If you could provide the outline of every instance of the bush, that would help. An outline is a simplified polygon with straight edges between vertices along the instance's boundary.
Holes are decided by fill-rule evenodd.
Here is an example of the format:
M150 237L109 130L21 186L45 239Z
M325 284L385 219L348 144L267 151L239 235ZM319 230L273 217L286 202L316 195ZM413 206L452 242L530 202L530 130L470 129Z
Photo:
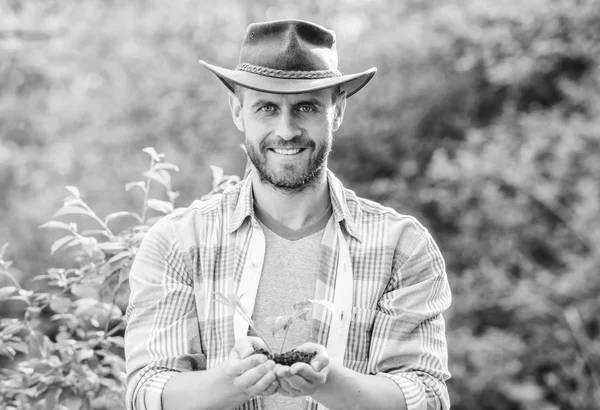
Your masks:
M0 288L0 301L24 302L26 307L21 318L0 318L0 355L13 361L13 366L1 370L0 393L0 409L107 409L124 408L125 372L123 333L125 325L123 317L129 294L127 285L129 269L140 243L151 226L164 215L172 212L178 193L172 191L170 172L178 170L177 166L163 161L164 154L158 154L152 147L142 150L151 156L150 167L144 175L146 180L127 183L126 191L135 190L143 196L142 213L122 211L109 214L103 219L99 218L82 198L78 189L72 186L66 187L70 194L53 217L84 217L94 222L98 227L81 231L77 223L53 220L40 227L60 230L65 233L52 244L51 253L62 251L69 253L72 266L68 268L52 268L34 279L46 281L57 292L37 292L22 288L10 272L11 262L4 259L7 244L0 249L0 274L10 278L12 285ZM213 190L207 195L212 195L239 181L237 176L225 176L220 168L213 167ZM150 194L153 181L165 188L167 200L152 198ZM116 226L126 221L129 226L116 231ZM50 326L45 319L49 316Z

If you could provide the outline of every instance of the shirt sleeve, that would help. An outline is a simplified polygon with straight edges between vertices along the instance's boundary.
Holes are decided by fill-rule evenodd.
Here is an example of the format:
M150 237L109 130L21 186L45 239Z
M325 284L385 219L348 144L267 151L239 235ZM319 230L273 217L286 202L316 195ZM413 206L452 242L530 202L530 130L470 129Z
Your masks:
M125 349L127 379L126 384L126 402L128 410L158 410L162 408L161 397L164 386L172 376L179 372L206 368L205 358L202 352L194 292L193 280L186 266L186 258L180 246L170 218L165 217L152 227L143 240L138 251L130 272L129 281L131 294L126 314Z
M405 256L400 249L396 250L398 262L391 279L378 305L378 311L373 328L373 333L370 352L375 374L392 379L403 392L409 410L424 409L447 410L450 406L446 382L449 377L447 344L445 336L445 324L442 314L451 304L451 294L446 273L444 260L437 246L424 227L409 233L408 243L416 243L411 253Z

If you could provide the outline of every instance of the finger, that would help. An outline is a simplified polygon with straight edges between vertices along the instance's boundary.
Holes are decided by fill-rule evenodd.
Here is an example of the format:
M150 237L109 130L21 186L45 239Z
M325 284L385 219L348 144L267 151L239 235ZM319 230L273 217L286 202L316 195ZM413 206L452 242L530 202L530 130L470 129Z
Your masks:
M279 393L289 397L297 397L302 395L304 394L300 391L291 386L288 379L279 379L278 378L280 387L278 390Z
M311 382L317 382L322 379L322 375L318 372L314 370L311 366L305 363L294 363L291 367L289 372L291 376L298 376L303 378Z
M322 370L328 366L330 361L328 355L318 354L311 360L310 364L313 369L317 372L321 371Z
M267 396L272 394L276 391L278 384L277 379L275 373L272 371L268 371L259 381L249 388L249 390L254 397L254 395Z
M274 381L271 384L261 395L266 396L272 395L273 394L277 391L279 387L279 383L276 377L273 372L274 377Z
M290 376L290 367L288 366L277 363L275 367L275 371L278 377L286 377Z
M250 342L253 347L253 348L257 349L261 348L267 350L268 350L266 345L264 341L260 338L259 337L247 336L246 339Z
M267 362L269 360L263 355L253 355L237 362L234 362L230 369L230 374L234 376L238 376L242 374Z
M245 337L237 340L234 346L234 349L238 354L241 359L243 359L253 354L255 349L254 348L252 341L249 337Z
M266 389L276 378L276 374L272 371L274 368L274 364L271 360L261 365L248 370L240 375L234 379L234 384L239 387L246 389L250 388L255 385L261 383L262 378L271 373L269 382L262 386L262 390Z
M285 379L291 389L293 389L293 391L297 391L304 395L314 390L316 386L308 381L302 377L297 375L295 375Z
M303 371L303 372L312 371L314 372L313 368L309 364L302 362L297 362L291 365L289 371L291 375L299 374L298 373L298 372Z

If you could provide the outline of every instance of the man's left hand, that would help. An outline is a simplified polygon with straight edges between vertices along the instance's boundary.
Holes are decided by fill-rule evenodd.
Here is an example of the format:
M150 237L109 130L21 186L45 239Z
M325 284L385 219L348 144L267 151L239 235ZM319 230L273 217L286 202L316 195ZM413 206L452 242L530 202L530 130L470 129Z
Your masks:
M313 343L305 343L296 349L300 351L317 353L312 359L310 364L301 362L288 366L277 364L275 370L279 382L278 393L288 397L296 397L310 395L314 394L318 388L326 382L327 377L329 370L329 359L326 348L321 345Z

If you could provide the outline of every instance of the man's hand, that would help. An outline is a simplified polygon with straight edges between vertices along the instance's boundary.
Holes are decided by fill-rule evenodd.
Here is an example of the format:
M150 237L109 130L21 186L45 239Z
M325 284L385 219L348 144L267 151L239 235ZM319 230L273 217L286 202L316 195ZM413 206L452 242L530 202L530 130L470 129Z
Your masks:
M329 370L329 358L325 347L314 343L305 343L297 348L297 350L307 352L318 352L309 364L303 363L294 363L291 367L278 364L275 369L279 383L278 393L290 397L296 397L310 395L316 392L318 388L326 382L327 377Z
M256 396L268 396L274 394L278 387L278 383L274 369L276 364L261 354L254 354L255 348L265 348L264 343L260 339L253 337L245 337L237 341L227 361L223 364L225 372L235 387L239 390L241 394L249 399Z

